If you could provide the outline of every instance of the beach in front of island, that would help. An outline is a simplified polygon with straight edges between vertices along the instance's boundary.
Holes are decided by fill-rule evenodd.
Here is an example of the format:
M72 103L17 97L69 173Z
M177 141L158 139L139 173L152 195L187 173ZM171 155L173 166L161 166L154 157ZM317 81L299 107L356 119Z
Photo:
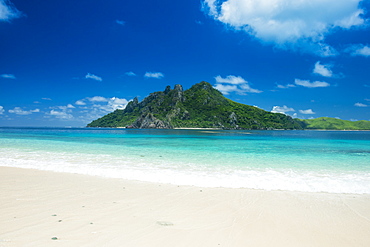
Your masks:
M204 247L215 246L339 246L370 246L370 195L296 192L222 188L204 188L192 186L181 186L116 179L18 168L0 167L1 212L0 217L0 246L149 246L200 246Z
M231 247L258 246L370 246L370 162L370 132L316 131L235 131L213 130L148 130L37 128L0 128L0 246L149 246L203 246L227 246Z

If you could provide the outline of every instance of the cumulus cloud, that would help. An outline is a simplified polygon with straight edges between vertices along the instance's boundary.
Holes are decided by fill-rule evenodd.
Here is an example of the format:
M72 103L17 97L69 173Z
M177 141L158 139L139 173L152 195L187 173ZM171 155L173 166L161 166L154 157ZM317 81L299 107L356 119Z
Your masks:
M31 115L29 114L40 112L40 111L41 110L37 109L26 111L21 109L21 107L15 107L14 109L10 110L7 111L10 113L11 113L19 115Z
M125 108L129 101L125 99L121 98L114 97L110 98L106 98L101 96L96 96L92 97L87 97L87 98L76 101L75 104L79 106L83 106L86 109L90 109L94 108L96 110L100 110L105 112L101 114L106 114L106 112L110 112L118 109L122 109L121 110ZM90 105L87 104L89 103Z
M98 81L102 81L102 78L96 75L88 73L85 77L87 79L92 79Z
M0 115L4 113L5 111L3 107L4 106L0 106Z
M315 74L316 74L326 77L331 77L333 76L333 72L331 70L329 65L320 64L320 61L319 61L317 62L316 62L313 72Z
M71 104L68 104L64 106L58 106L50 107L52 110L50 112L46 113L48 115L54 117L58 119L65 120L71 120L76 118L72 115L73 111L72 109L73 109L77 108Z
M234 29L244 31L250 35L255 37L263 42L274 44L281 48L286 48L299 49L305 52L312 52L322 56L331 56L336 54L336 51L329 45L325 43L325 36L336 29L349 29L353 27L364 25L365 21L363 18L364 10L359 7L360 0L302 0L298 1L284 0L204 0L203 8L210 16Z
M18 18L21 16L21 12L17 10L13 4L10 1L6 0L0 0L0 21L10 21L11 19Z
M234 92L241 95L245 95L247 93L261 93L262 91L255 89L253 89L245 79L239 76L230 75L224 78L219 75L215 77L216 83L214 87L222 93L226 95L230 94L230 93Z
M349 53L353 56L363 56L367 57L370 56L370 47L362 44L356 44L358 45L353 45L347 48L345 51Z
M71 104L67 104L66 106L54 106L49 108L52 109L58 109L66 111L67 110L76 108Z
M160 72L146 72L144 76L146 78L155 78L160 79L164 77L164 74Z
M75 105L82 106L87 104L82 100L77 100L75 103Z
M221 84L217 84L213 87L218 90L222 93L222 94L227 95L231 93L232 92L240 93L240 92L237 86L235 85L227 85Z
M64 110L64 111L51 110L49 113L49 115L53 116L59 119L61 119L70 120L74 118L72 114L69 113Z
M16 77L12 74L3 74L1 75L0 75L2 78L11 79L16 79Z
M330 85L330 84L326 82L318 81L310 82L309 80L305 80L295 79L295 84L301 86L309 88L325 87L329 87Z
M215 77L217 83L224 83L237 85L247 83L242 77L238 76L230 75L224 78L223 78L219 75Z
M294 112L296 111L292 108L288 107L285 105L283 106L273 106L272 110L270 111L273 113L279 113L286 114L287 116L287 112Z
M74 111L75 118L73 119L87 123L93 120L101 117L105 115L118 109L123 110L127 105L129 101L125 99L121 98L114 97L108 98L100 96L95 96L93 97L88 97L76 101L75 104L78 107Z
M109 112L119 109L120 110L126 109L125 108L128 103L129 102L125 99L122 99L114 97L113 98L109 98L106 105L102 105L98 106L95 105L95 107L97 107L104 111Z
M107 102L108 100L107 98L99 96L93 96L95 97L87 98L87 99L92 102Z
M312 114L316 114L315 111L314 113L312 109L308 109L306 110L299 110L300 113L308 115Z
M361 103L358 102L354 104L356 107L368 107L368 105Z

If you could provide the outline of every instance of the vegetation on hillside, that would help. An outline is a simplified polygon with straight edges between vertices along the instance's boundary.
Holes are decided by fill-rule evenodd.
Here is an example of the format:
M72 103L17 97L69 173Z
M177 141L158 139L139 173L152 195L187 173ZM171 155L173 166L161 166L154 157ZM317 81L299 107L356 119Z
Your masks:
M181 85L176 85L173 90L168 86L165 91L152 93L141 102L139 103L137 98L130 102L124 110L117 110L109 114L90 123L87 127L121 127L144 128L178 128L182 127L193 128L211 128L234 129L302 129L302 122L301 122L283 114L267 112L259 108L234 102L226 98L210 84L206 82L200 82L184 92Z
M210 128L233 129L315 129L338 130L370 130L370 121L350 121L324 117L315 119L302 120L298 119L294 119L287 115L265 111L256 107L251 106L238 103L226 98L210 84L206 82L200 82L184 92L181 85L177 85L172 90L168 85L164 91L156 92L152 93L141 102L136 98L129 103L124 110L117 110L91 122L87 127L117 127L140 128Z
M333 118L325 117L321 117L321 118L302 120L303 126L306 129L316 129L337 130L370 130L370 121L361 120L359 121L354 121L344 120Z

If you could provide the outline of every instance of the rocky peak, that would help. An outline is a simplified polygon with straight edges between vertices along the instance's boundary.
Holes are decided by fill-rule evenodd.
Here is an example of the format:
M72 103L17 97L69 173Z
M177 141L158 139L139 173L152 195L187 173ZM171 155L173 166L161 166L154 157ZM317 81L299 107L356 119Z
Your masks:
M174 88L175 91L183 92L183 88L182 85L178 84L176 84Z
M138 99L136 96L133 100L128 103L125 109L126 112L131 112L135 109L134 108L138 106L139 102L138 103Z
M174 101L178 101L183 102L185 100L184 95L184 93L182 85L178 84L176 84L173 91L174 91L174 93L173 97Z
M171 87L169 86L167 86L164 92L166 94L167 94L171 91Z

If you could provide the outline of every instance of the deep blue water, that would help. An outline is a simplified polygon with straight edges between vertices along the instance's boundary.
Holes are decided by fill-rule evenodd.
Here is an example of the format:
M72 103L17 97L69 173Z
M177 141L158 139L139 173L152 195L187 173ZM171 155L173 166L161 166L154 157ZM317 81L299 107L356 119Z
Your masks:
M19 167L111 177L155 182L212 187L254 188L258 189L345 193L370 193L370 131L245 131L223 130L144 130L122 129L92 129L88 128L78 129L52 128L0 128L0 166Z

